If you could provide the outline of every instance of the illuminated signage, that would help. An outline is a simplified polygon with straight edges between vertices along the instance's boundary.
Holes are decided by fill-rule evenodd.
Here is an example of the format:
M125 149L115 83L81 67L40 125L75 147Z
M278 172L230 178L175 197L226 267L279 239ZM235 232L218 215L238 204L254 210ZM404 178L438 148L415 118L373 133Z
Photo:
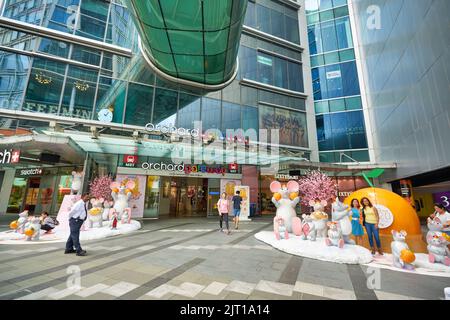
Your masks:
M23 176L41 175L43 171L42 170L41 168L35 168L33 169L26 169L20 170L20 175Z
M152 163L144 162L141 167L145 170L159 170L177 172L183 172L186 174L204 173L207 174L222 174L222 175L226 173L226 169L223 167L212 167L204 165L194 165L176 164L156 163Z
M20 159L20 150L4 149L6 150L1 151L0 154L0 164L14 164L19 163Z
M125 167L135 167L135 166L138 162L138 156L134 155L125 155L123 158L123 162Z
M276 176L275 174L275 179L284 180L299 180L299 176L293 176L281 174L277 174Z
M199 130L197 129L193 129L179 128L169 125L155 125L151 123L147 123L145 127L145 130L149 132L159 132L165 134L169 133L170 134L176 134L180 136L187 136L198 137L199 135Z

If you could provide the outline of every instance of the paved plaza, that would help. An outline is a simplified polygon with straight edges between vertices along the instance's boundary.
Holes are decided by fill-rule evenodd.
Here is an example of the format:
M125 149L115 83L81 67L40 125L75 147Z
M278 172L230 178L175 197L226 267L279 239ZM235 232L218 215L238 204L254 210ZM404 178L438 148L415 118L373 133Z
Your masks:
M378 286L373 290L367 287L367 278L374 274L374 270L368 270L366 266L337 264L293 256L279 251L255 239L254 234L260 231L272 229L272 220L267 218L257 218L250 222L242 223L239 230L234 230L230 236L218 231L218 222L214 219L199 218L193 219L150 220L143 222L143 227L137 233L82 243L88 254L85 258L63 254L64 243L17 245L0 245L0 299L48 299L53 300L108 299L137 300L160 299L229 299L236 300L271 299L293 299L297 300L320 299L348 300L421 299L444 300L444 287L450 287L450 278L415 275L383 269L375 270L379 277ZM73 282L73 271L81 271L80 287L67 285ZM3 216L0 231L7 230L7 221Z

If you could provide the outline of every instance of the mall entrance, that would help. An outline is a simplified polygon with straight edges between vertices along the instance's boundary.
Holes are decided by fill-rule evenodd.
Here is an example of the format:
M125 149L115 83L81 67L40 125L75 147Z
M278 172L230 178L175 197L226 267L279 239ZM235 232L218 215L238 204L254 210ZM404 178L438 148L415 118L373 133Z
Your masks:
M219 199L220 193L220 179L216 179L196 177L158 176L147 176L147 186L145 194L144 217L175 218L198 217L205 217L217 214L216 204Z

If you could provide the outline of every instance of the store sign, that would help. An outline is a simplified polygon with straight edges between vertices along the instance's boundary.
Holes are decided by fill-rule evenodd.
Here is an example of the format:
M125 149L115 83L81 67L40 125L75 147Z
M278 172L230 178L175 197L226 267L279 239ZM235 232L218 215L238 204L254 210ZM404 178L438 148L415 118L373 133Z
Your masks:
M178 128L174 126L166 125L155 125L151 123L147 123L144 129L148 132L157 132L165 134L169 133L170 134L175 134L181 136L186 136L199 137L199 129L194 129Z
M32 169L24 169L20 170L20 176L28 176L41 175L43 171L41 168L36 168Z
M204 165L194 165L176 164L156 163L152 163L144 162L141 167L145 170L159 170L175 172L183 172L188 175L194 173L217 174L222 174L222 175L226 173L226 169L222 167L212 167Z
M125 167L135 167L138 162L138 156L134 155L125 155L123 159L123 163Z
M6 150L1 151L0 154L0 164L14 164L19 163L20 159L20 150L4 149Z
M265 65L272 66L273 63L271 58L266 57L258 55L257 58L257 62Z
M284 180L299 180L299 176L293 176L280 174L276 174L278 175L275 175L275 179Z
M41 103L29 102L25 102L22 108L23 111L36 112L40 113L53 114L58 114L58 105L52 105ZM61 106L60 115L68 117L74 117L87 120L90 120L92 115L92 111L84 108L75 106L72 109L67 106Z
M342 78L341 77L341 71L337 70L338 71L331 71L326 73L327 80L328 79Z
M234 163L230 164L228 166L228 172L231 173L237 173L238 171L238 164Z

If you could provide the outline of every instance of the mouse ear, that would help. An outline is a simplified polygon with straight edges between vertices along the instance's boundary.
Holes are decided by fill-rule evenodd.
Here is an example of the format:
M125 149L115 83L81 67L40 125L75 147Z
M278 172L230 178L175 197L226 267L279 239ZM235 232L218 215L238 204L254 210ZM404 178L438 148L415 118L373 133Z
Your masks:
M287 187L290 192L298 192L299 190L299 186L298 182L294 181L290 181L287 183Z
M270 189L272 193L278 192L281 188L281 183L277 181L273 181L270 185Z
M126 187L131 190L135 188L135 182L130 180L130 181L127 182Z
M310 206L314 206L315 205L315 201L314 200L310 200L309 203Z
M110 189L120 188L118 187L120 187L120 183L118 182L112 182L110 185Z

